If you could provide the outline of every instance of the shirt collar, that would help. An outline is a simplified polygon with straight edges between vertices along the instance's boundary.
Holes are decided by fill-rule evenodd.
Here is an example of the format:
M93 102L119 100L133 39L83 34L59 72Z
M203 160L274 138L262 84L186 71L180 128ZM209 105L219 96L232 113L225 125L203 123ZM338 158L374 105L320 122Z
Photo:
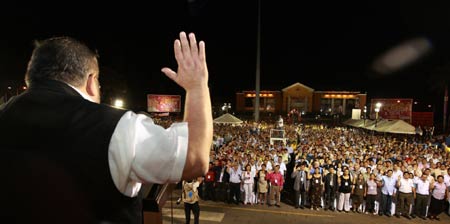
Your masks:
M73 86L67 83L66 84L72 88L80 94L83 98L92 102L94 102L89 96L82 92L80 90Z

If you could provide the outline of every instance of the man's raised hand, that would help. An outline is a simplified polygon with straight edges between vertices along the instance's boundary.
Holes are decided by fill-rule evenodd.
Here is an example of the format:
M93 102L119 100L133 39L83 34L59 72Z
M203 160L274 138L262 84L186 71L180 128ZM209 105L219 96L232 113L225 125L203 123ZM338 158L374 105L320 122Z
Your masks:
M180 32L179 37L181 39L176 39L174 43L174 52L178 67L177 72L176 72L171 69L166 67L161 70L166 75L173 80L187 91L199 88L207 87L208 81L208 71L206 61L205 47L205 43L201 40L197 45L195 34L190 33L188 38L185 32Z

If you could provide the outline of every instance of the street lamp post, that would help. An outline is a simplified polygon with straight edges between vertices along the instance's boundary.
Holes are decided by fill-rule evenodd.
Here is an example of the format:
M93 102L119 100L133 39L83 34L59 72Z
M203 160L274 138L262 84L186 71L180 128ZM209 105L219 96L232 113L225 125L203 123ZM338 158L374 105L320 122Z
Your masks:
M377 127L378 120L379 116L380 109L382 105L382 104L378 102L377 104L376 102L375 108L374 110L376 114L375 121L375 127Z
M231 103L224 103L223 107L222 105L222 110L226 112L224 113L228 113L228 110L231 109Z
M365 127L366 120L367 110L367 106L364 106L364 111L363 109L364 115L364 125Z

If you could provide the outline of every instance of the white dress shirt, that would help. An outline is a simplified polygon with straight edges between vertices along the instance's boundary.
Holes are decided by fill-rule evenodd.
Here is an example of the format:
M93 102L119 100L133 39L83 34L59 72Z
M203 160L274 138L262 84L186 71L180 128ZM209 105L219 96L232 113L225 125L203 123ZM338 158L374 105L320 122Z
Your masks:
M424 181L420 179L417 181L417 185L416 192L418 194L425 195L429 195L430 191L429 187L430 185L430 183L427 179L424 183Z
M120 192L126 196L133 197L137 196L142 183L150 183L161 184L169 182L176 182L180 181L186 160L188 140L188 128L186 122L174 123L167 129L155 124L151 118L142 114L136 114L131 111L127 111L120 119L115 129L110 141L108 154L109 166L112 178L115 185ZM91 98L71 85L69 85L87 100L92 101Z
M266 169L267 171L271 171L273 169L272 164L269 160L266 164Z
M445 174L447 175L444 175L444 182L448 188L449 186L450 188L450 175L449 174Z
M398 180L399 175L400 176L403 176L403 172L400 170L395 170L397 171L393 171L392 177L396 180Z
M257 170L256 163L255 165L251 165L251 171L253 174L255 176L257 172Z
M383 183L382 192L384 195L388 195L392 196L395 193L396 189L395 184L396 186L396 181L393 177L383 176L382 179L383 179Z
M414 186L413 180L408 178L409 179L401 178L400 183L399 192L406 193L412 193L412 188L413 190Z
M235 170L234 168L230 168L230 182L233 183L239 183L241 182L242 170L240 169Z

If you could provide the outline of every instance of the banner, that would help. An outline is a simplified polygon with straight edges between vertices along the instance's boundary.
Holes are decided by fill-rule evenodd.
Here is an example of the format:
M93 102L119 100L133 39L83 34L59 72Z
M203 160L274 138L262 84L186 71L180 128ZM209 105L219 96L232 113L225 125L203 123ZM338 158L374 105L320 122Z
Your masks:
M376 115L375 108L377 103L381 103L380 110L378 114L378 118L380 119L403 120L411 124L412 122L412 111L413 99L395 98L381 98L377 99L371 99L371 108L370 110L371 118L375 119Z
M181 96L179 95L164 95L148 94L147 97L147 104L148 112L180 112L181 110Z

